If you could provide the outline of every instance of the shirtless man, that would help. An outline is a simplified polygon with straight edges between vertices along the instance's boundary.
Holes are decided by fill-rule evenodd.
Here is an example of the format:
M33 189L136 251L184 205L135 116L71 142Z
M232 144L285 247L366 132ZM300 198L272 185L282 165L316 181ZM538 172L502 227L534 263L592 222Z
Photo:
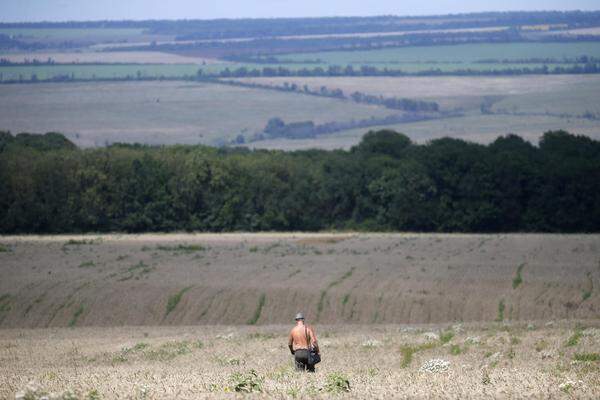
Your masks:
M291 352L295 357L295 362L296 370L303 371L315 372L315 366L308 363L308 353L309 345L316 349L319 354L319 350L316 335L312 327L309 326L304 323L304 317L302 313L298 313L295 318L296 324L294 328L290 332L288 345Z

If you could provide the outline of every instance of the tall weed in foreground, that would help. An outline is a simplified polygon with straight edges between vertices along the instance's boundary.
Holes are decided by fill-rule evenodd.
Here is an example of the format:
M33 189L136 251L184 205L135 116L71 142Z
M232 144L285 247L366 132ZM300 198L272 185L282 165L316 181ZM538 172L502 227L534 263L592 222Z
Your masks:
M332 373L327 376L327 380L324 389L327 392L336 394L340 393L349 392L351 391L350 381L347 377L340 373Z
M264 378L260 377L255 370L251 370L246 373L235 373L230 376L231 390L237 392L244 393L263 392L263 384Z
M581 338L583 335L582 330L579 328L574 331L574 332L569 338L566 343L565 346L570 347L576 346L579 342Z

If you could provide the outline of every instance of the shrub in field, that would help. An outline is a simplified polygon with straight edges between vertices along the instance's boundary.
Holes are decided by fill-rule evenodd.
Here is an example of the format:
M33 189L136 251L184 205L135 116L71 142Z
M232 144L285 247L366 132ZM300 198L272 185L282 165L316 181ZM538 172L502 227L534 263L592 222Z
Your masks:
M162 345L157 349L146 351L144 354L145 358L149 360L164 361L168 361L173 359L178 356L187 354L191 353L190 343L186 341L177 341L173 342L167 342Z
M341 373L332 373L327 376L327 381L324 390L330 393L337 393L350 392L351 388L349 379Z
M258 392L262 392L263 389L262 386L264 378L260 377L254 369L246 373L236 373L231 375L230 379L231 385L231 389L236 392L247 393Z
M191 253L195 252L204 251L208 249L201 245L194 245L180 244L176 246L160 245L155 248L160 251L168 251L176 253Z
M570 336L566 343L566 346L569 347L576 346L583 335L581 329L576 329L574 333Z
M12 249L8 246L1 243L0 244L0 253L5 252L10 252L11 250Z
M59 393L49 393L34 382L29 382L25 389L20 391L15 394L15 400L46 400L50 399L55 400L98 400L101 398L99 392L96 390L91 390L86 396L81 396L77 393L69 389Z
M71 319L69 322L69 327L73 327L76 325L77 321L81 315L84 311L84 307L83 305L79 305L81 306L76 310Z
M579 380L580 381L568 380L565 382L560 384L559 387L560 390L568 394L572 392L573 390L582 385L583 385L583 381Z
M458 345L455 344L450 347L450 353L453 355L458 355L462 353L462 350L459 345Z
M443 332L440 336L440 340L442 343L443 344L450 342L454 336L454 332L452 331L446 331L448 332Z
M77 267L82 268L88 268L96 266L94 265L96 264L92 261L86 261L88 262L83 262Z
M416 346L403 346L401 349L402 357L401 367L404 368L408 367L411 364L413 356L417 352L437 347L437 343L433 342L428 342L430 343L426 343Z
M517 269L516 275L514 279L513 280L512 285L513 289L516 289L523 281L521 274L525 264L521 264Z
M182 297L185 292L189 290L193 286L188 286L177 293L169 297L166 308L166 312L165 316L166 316L176 308Z
M591 362L600 361L600 353L577 353L575 354L574 355L574 361Z
M504 319L505 304L503 299L499 302L498 306L498 310L497 317L495 321L498 322L502 322Z

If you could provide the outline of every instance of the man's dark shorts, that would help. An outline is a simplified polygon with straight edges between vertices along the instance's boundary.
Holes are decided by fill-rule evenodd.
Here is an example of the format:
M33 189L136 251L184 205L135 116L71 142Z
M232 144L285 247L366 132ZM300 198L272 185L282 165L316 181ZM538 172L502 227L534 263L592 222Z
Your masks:
M295 358L295 362L296 370L300 371L304 371L315 372L315 368L314 365L309 365L308 362L308 350L304 349L297 349L294 354Z

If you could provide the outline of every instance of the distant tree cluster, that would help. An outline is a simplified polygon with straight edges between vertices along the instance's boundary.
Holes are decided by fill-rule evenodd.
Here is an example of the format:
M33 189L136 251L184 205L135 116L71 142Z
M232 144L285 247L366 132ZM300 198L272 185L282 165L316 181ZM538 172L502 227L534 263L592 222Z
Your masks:
M461 116L464 114L453 112L446 112L439 115L435 115L414 112L414 113L397 114L389 115L382 117L371 117L363 119L346 121L333 121L320 124L316 124L312 121L305 121L286 123L278 117L270 119L262 132L257 133L250 138L250 142L276 138L297 139L301 139L314 138L320 135L325 135L352 129L367 128L375 126L390 125L428 120L442 118ZM238 136L231 144L242 144L246 141L244 137Z
M357 77L391 77L414 76L507 76L537 74L594 74L600 72L600 62L591 61L585 64L565 65L557 65L552 67L542 64L532 67L527 66L519 67L506 67L485 69L459 68L451 70L444 70L435 67L415 72L408 72L398 68L383 67L379 68L368 65L364 65L357 68L351 65L344 67L333 65L326 68L320 67L291 69L283 66L256 68L239 67L234 69L227 68L213 73L208 73L201 69L198 70L197 77L201 79L214 78L274 77L340 77L344 76Z
M423 145L414 144L407 136L391 131L369 132L351 151L325 151L317 150L290 152L184 146L149 147L138 145L113 145L109 147L81 150L59 135L0 135L0 232L5 233L97 232L119 231L130 232L183 230L222 231L357 229L381 231L396 230L444 232L600 232L600 142L561 131L545 133L537 147L513 135L499 138L487 146L449 138L435 140Z

